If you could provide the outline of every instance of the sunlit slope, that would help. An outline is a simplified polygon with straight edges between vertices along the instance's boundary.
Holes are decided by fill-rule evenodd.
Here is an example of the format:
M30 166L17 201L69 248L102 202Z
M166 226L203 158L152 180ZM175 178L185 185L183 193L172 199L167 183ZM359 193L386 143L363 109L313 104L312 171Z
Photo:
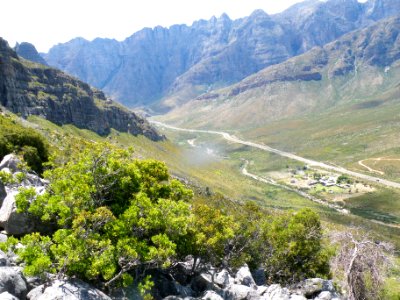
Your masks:
M349 110L358 104L360 108L374 106L378 109L383 102L397 101L400 90L399 84L400 74L400 39L399 35L400 18L396 17L382 21L366 29L353 32L334 42L322 48L315 48L304 54L293 58L281 64L269 67L235 85L218 91L203 95L161 118L165 121L197 127L208 127L224 129L238 129L262 126L274 121L308 115L315 115L342 106L348 106Z

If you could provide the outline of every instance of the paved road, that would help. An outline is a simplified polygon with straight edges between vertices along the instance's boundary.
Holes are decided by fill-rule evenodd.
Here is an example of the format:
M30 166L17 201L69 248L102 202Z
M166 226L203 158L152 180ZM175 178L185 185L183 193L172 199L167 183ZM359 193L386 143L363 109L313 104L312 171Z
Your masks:
M150 120L154 125L178 131L197 133L201 133L212 134L221 136L228 141L235 143L241 144L260 149L266 151L274 153L279 155L285 157L302 162L306 164L310 167L316 167L340 173L349 175L356 178L382 185L387 187L396 188L400 189L400 183L395 182L380 178L348 170L342 167L329 165L328 164L301 157L297 155L270 147L266 145L256 143L249 141L242 140L234 136L222 131L205 130L189 129L181 128L162 123L154 120Z

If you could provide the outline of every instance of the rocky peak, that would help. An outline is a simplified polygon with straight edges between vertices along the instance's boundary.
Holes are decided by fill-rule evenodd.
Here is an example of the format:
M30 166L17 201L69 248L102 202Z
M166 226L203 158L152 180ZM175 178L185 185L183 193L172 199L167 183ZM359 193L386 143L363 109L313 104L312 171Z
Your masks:
M26 42L21 42L23 43L17 43L14 49L18 55L19 56L31 61L45 65L47 65L46 61L42 58L36 49L34 45L31 44Z

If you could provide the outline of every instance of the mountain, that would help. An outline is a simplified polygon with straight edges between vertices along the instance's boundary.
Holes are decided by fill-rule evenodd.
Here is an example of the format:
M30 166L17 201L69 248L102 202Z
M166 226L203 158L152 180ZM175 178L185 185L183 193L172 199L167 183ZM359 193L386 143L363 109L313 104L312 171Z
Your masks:
M0 104L15 113L21 114L24 118L30 115L39 115L56 124L72 124L80 128L89 129L101 135L107 135L112 128L122 132L129 132L134 135L142 134L153 140L159 140L163 138L150 126L148 122L120 105L106 98L103 92L92 88L87 84L76 79L58 70L20 58L8 45L6 41L0 38Z
M373 107L384 104L384 100L398 101L400 93L399 81L400 77L400 16L383 20L369 27L347 34L341 38L322 47L317 47L299 56L290 59L282 63L268 67L232 86L204 94L169 113L164 119L178 123L186 122L192 125L232 128L255 126L262 125L272 121L312 113L322 112L328 109L342 105L351 105L365 102L360 107Z
M96 39L90 42L81 38L74 39L67 43L54 46L44 57L49 64L65 71L101 89L125 105L132 107L152 105L159 110L174 107L205 92L233 84L270 65L277 64L311 49L315 46L322 46L351 31L370 25L378 20L396 14L400 8L400 0L370 0L365 3L360 3L355 0L332 0L324 1L310 0L296 5L279 14L269 15L258 9L248 17L232 21L225 13L218 18L214 17L207 21L201 20L194 22L191 26L175 25L169 28L157 27L153 29L145 28L121 42L109 39Z
M26 42L21 42L23 43L17 43L15 47L14 48L15 52L21 57L34 62L44 65L48 65L46 61L40 55L36 49L34 45L31 44Z

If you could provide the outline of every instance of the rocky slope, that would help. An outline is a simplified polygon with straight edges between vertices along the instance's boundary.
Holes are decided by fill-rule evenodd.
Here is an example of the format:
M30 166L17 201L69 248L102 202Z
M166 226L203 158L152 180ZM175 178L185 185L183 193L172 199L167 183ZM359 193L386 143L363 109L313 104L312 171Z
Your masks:
M31 115L39 115L56 124L72 124L80 128L88 129L102 135L108 134L112 128L122 132L129 132L135 135L142 134L153 140L159 140L163 138L151 127L147 121L105 97L102 91L93 89L87 84L82 82L55 69L20 58L8 45L5 40L0 39L0 104L15 113L20 114L24 117Z
M23 43L17 43L15 47L14 48L15 52L21 57L30 61L45 65L48 65L46 61L40 55L37 51L34 45L31 44L26 42L21 42Z
M360 102L368 100L375 101L383 95L393 100L398 100L400 71L400 15L379 22L362 30L352 32L333 42L323 47L316 47L304 54L290 59L283 63L268 67L236 84L220 90L204 94L168 114L164 119L178 123L187 121L192 125L204 126L212 124L216 127L229 128L229 127L261 125L271 121L313 112L317 112L354 101ZM383 104L379 100L377 105Z
M365 3L360 3L356 0L330 0L326 1L310 0L296 5L277 15L268 15L259 9L244 19L232 20L226 15L208 20L195 21L191 26L177 25L167 28L157 27L153 29L146 28L134 34L122 42L106 39L96 39L90 42L80 38L53 47L44 57L49 64L72 74L115 97L122 103L131 107L151 104L163 99L162 107L173 107L204 92L232 84L270 65L277 64L317 46L321 46L336 39L346 33L369 25L378 20L396 14L400 9L400 0L370 0Z

